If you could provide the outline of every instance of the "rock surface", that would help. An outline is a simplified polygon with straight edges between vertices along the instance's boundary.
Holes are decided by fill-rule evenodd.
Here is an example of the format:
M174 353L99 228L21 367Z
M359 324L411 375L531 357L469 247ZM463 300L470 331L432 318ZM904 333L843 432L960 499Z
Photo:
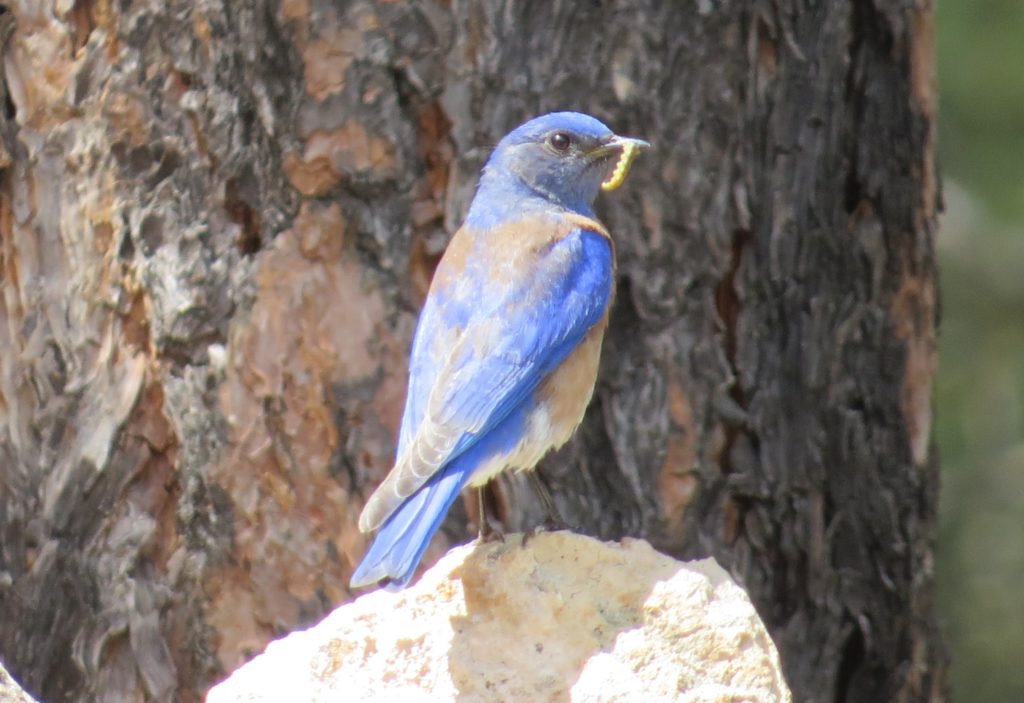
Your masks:
M398 593L375 591L339 608L314 627L280 639L209 692L207 703L275 701L566 701L740 701L779 702L792 700L781 672L777 651L746 595L712 559L685 563L663 556L639 539L610 544L567 532L536 535L523 547L519 536L501 543L475 544L454 549L410 588Z
M20 685L10 675L5 668L2 662L0 662L0 703L36 703L34 699L22 689Z

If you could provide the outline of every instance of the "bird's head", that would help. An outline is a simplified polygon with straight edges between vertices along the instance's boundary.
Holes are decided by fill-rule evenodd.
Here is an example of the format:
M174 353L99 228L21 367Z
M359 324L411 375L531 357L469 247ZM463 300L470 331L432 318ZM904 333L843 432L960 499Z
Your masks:
M650 145L643 140L618 136L596 118L577 112L557 112L535 118L515 129L500 141L484 168L484 179L502 182L517 181L541 197L567 209L588 212L600 189L611 190L620 185L636 151Z

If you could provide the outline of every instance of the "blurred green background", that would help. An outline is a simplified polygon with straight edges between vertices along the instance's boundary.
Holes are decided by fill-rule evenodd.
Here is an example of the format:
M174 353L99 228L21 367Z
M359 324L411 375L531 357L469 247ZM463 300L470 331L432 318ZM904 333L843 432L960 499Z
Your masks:
M940 125L940 165L943 173L945 209L939 232L942 301L936 430L943 469L942 521L937 548L937 596L952 654L952 701L1024 703L1024 0L939 0L936 4Z

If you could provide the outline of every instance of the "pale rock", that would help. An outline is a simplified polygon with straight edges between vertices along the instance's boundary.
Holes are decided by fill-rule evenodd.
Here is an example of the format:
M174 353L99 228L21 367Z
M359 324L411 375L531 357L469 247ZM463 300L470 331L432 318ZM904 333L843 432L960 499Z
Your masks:
M4 667L3 663L0 661L0 703L35 703L35 700L21 688L19 684L10 675Z
M539 534L522 546L519 536L500 543L474 544L454 549L412 586L399 593L373 592L337 609L313 628L283 637L210 691L206 703L293 701L448 701L701 702L787 702L792 699L781 672L777 651L744 591L711 559L685 563L664 556L639 539L610 544L567 532Z

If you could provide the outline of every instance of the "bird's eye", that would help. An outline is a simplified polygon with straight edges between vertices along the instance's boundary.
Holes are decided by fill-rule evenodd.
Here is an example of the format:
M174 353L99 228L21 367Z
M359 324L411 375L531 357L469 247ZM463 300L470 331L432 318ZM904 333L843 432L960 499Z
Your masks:
M562 132L556 132L550 136L548 140L552 148L559 152L567 152L572 145L573 139L569 134Z

